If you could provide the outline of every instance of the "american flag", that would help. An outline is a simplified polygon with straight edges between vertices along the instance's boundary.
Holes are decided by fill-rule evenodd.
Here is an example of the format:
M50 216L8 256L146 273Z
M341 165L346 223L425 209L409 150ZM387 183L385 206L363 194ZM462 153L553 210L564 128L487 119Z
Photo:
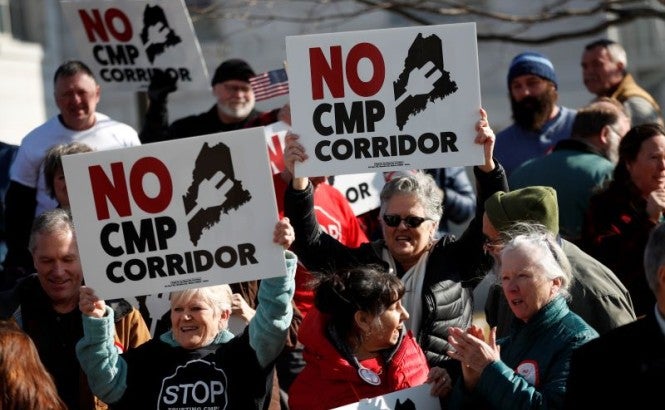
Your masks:
M263 73L249 79L251 85L254 92L256 101L260 101L282 95L288 94L289 90L288 85L288 78L285 69L278 69Z

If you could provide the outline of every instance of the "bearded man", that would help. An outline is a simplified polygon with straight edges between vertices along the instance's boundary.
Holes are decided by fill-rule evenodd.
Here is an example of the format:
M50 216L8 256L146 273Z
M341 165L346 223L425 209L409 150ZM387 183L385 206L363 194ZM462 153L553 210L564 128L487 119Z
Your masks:
M556 74L552 63L548 58L541 54L533 52L526 52L516 56L511 62L507 79L514 123L497 134L495 150L495 155L509 174L520 165L530 159L543 156L549 153L557 142L570 136L576 111L566 107L557 105L558 98Z

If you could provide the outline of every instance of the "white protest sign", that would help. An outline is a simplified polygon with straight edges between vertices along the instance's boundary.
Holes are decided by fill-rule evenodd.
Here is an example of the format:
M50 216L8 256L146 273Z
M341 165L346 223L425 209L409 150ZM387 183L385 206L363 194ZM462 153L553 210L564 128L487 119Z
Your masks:
M364 399L358 402L333 409L334 410L409 410L416 409L441 410L441 406L437 397L430 394L431 387L428 383L423 385L407 389L400 390L389 394L368 399Z
M128 148L65 156L63 162L85 280L103 298L108 298L155 294L196 287L266 278L285 274L283 249L272 241L277 211L263 128L253 128L244 130L200 136Z
M88 64L104 90L136 91L147 88L154 69L161 69L177 80L178 90L208 90L210 86L207 71L198 41L195 35L191 21L183 0L142 1L136 0L117 0L109 1L87 0L85 1L61 1L62 9L68 28L78 45L80 60Z
M285 168L283 153L285 145L285 137L289 129L289 125L281 121L279 121L265 126L266 141L272 174L277 174L283 171Z
M299 80L289 82L293 133L299 134L310 159L296 166L296 176L338 175L343 174L470 165L477 165L483 162L482 146L474 143L476 122L480 119L480 90L475 23L454 24L286 37L289 77Z
M382 188L385 184L385 179L382 173L364 173L362 174L353 174L335 175L334 180L333 187L339 190L346 198L356 216L379 207L380 205L380 193Z

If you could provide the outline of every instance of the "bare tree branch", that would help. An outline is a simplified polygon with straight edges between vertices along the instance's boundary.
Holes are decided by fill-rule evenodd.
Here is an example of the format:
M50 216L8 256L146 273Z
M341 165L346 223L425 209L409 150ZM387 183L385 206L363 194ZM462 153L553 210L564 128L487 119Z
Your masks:
M248 24L288 23L313 24L327 22L332 24L372 13L388 13L398 16L407 22L422 25L440 24L453 21L478 21L478 40L486 42L495 41L536 45L583 37L601 33L611 27L618 27L638 20L649 19L665 20L665 0L600 0L583 2L570 0L538 0L525 3L532 12L524 11L520 14L512 14L488 7L488 2L480 0L396 0L392 1L370 0L252 0L227 1L218 0L209 2L193 1L189 3L210 3L203 6L190 5L189 10L193 20L208 19L228 19L244 21ZM545 30L532 30L537 25Z

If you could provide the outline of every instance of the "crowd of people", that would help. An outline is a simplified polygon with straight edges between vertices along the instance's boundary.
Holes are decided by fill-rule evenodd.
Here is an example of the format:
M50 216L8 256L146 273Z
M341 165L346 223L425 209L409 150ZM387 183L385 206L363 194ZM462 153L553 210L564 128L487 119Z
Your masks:
M152 334L139 310L123 299L103 300L85 284L61 157L66 155L132 146L290 121L289 104L264 113L257 110L250 80L256 73L244 59L229 59L217 66L210 85L216 102L207 112L169 122L167 96L178 89L176 81L157 69L148 90L150 103L140 132L95 110L102 92L91 70L81 61L65 61L54 74L54 96L60 113L27 134L18 147L1 145L4 171L0 186L0 263L0 409L124 409L147 408L330 409L425 384L442 409L600 408L622 406L658 407L658 388L665 380L665 130L658 102L628 73L626 52L619 43L603 39L587 44L581 56L583 82L594 99L579 109L560 106L555 65L543 54L530 51L515 55L507 69L507 85L514 123L495 134L482 107L472 137L483 150L483 163L469 170L475 179L472 185L464 167L399 171L387 178L376 211L357 217L345 197L328 183L332 176L296 177L295 167L310 158L296 133L287 133L283 156L286 169L273 177L277 210L272 240L284 248L285 276L173 292L156 333ZM475 288L487 275L494 279L485 301L486 328L473 321ZM461 235L450 234L449 221L465 226Z

